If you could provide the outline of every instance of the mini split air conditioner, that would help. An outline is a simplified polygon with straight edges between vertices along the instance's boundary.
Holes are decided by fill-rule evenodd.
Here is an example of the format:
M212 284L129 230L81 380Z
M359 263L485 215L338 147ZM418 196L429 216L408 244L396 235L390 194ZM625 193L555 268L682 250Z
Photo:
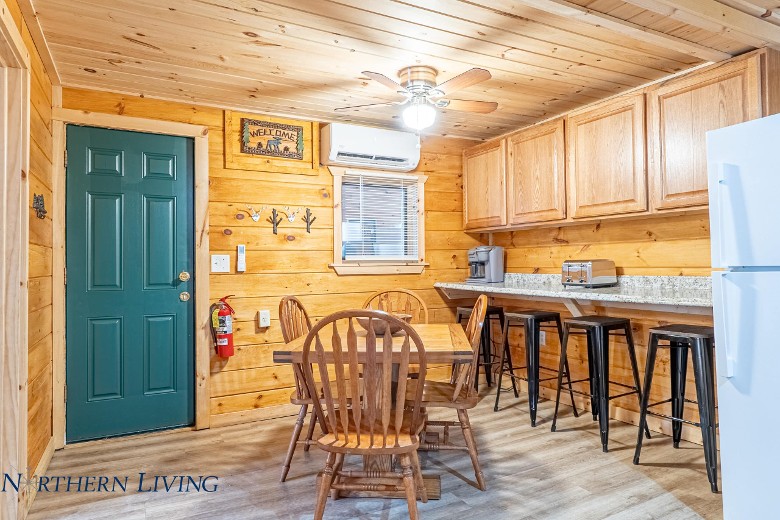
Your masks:
M417 167L420 157L420 150L418 146L418 137L415 133L388 130L362 126L339 123L333 123L322 126L320 148L322 165L373 168L385 170L410 171Z

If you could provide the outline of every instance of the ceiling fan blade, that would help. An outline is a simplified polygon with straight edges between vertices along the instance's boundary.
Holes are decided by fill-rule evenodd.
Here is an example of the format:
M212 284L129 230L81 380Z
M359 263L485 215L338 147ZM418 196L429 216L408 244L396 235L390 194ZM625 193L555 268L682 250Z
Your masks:
M381 107L386 106L401 105L406 103L406 99L402 101L398 101L383 103L368 104L351 106L335 108L334 111L345 111L360 110L368 108Z
M473 85L487 80L492 77L489 71L479 68L473 68L452 78L436 87L436 89L446 95Z
M374 72L368 71L363 71L362 74L375 81L389 88L394 91L399 92L404 92L405 90L401 85L388 77L382 74Z
M442 100L440 106L445 109L477 113L485 114L490 113L496 110L498 106L498 103L494 102L474 101L468 100L448 99L450 100ZM447 105L443 105L443 101L447 101Z

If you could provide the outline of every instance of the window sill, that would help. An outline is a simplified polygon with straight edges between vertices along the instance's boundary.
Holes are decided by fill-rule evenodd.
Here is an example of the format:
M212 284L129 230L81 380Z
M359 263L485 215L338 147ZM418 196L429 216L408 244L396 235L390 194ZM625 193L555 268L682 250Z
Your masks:
M387 262L353 262L341 264L329 264L329 267L333 268L338 275L361 275L384 274L421 274L428 263L422 262L418 263L402 262L397 263Z

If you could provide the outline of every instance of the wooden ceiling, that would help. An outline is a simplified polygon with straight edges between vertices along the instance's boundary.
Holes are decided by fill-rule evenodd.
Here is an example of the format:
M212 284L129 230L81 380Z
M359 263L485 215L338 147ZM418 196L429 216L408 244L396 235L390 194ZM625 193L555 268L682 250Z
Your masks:
M115 91L130 94L323 121L341 121L400 128L400 107L336 114L335 107L396 100L392 92L360 74L367 69L396 78L396 71L413 63L437 67L440 82L475 66L489 69L494 78L458 93L457 98L499 102L496 113L480 115L441 110L436 124L428 133L486 139L708 61L718 61L762 45L780 45L780 15L772 11L780 0L627 0L337 0L35 0L33 6L63 85Z

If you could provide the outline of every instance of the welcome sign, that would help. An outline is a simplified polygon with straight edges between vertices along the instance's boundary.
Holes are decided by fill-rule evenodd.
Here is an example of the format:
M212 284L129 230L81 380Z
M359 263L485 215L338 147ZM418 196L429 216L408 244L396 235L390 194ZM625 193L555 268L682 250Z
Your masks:
M255 171L261 175L265 172L315 175L319 174L319 124L314 122L226 110L224 114L224 168Z
M299 126L246 118L241 118L241 152L246 154L261 155L290 159L302 160L305 146L303 135L304 131L303 127Z

